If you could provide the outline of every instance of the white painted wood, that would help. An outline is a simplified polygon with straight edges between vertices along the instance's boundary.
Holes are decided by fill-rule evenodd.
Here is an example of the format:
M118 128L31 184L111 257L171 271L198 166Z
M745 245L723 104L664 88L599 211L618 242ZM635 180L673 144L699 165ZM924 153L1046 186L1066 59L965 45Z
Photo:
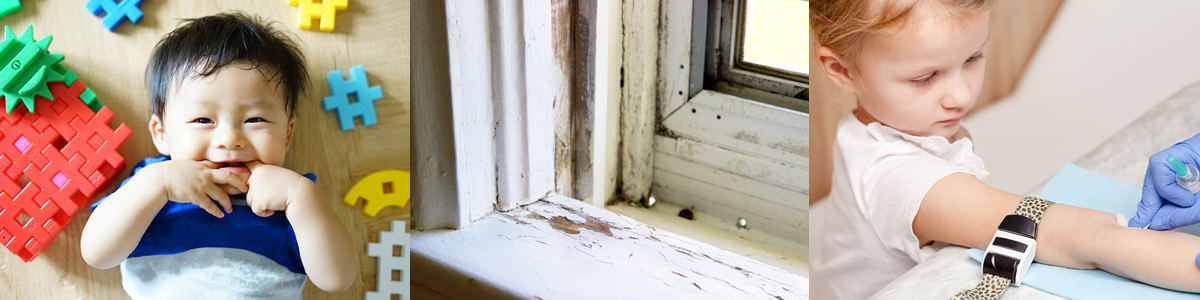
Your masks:
M693 29L693 1L669 0L661 0L661 19L664 32L659 40L659 67L657 80L658 108L658 119L665 119L672 114L690 98L691 60Z
M656 152L656 165L654 175L654 195L658 201L693 208L731 223L742 217L752 224L756 224L753 229L775 236L807 244L808 202L807 189L803 193L792 191L731 172L727 170L685 160L662 152Z
M650 226L638 221L569 198L553 195L546 199L511 211L488 215L471 226L458 230L436 230L413 233L414 269L429 270L412 279L415 283L453 298L466 299L488 298L593 299L807 299L809 281L805 278L715 247Z
M748 228L743 230L759 231L765 234L791 241L808 244L808 218L797 219L792 223L784 223L718 203L706 200L701 196L692 194L687 191L682 191L655 185L655 196L671 203L711 215L717 218L726 220L728 226L733 226L739 217L746 219Z
M616 184L618 176L618 158L619 148L621 88L620 84L622 61L622 39L621 4L614 5L611 1L597 1L597 15L595 56L594 97L596 103L594 107L594 121L592 141L593 149L592 153L593 171L592 194L582 197L587 203L602 207L615 196Z
M737 184L733 182L712 182L717 172L705 174L679 174L660 168L655 168L655 188L660 187L683 191L693 195L699 195L698 200L708 201L752 214L758 215L770 220L793 225L799 225L798 221L807 217L807 210L799 202L803 197L797 194L788 201L773 201L749 194L730 186ZM658 200L687 204L682 201L674 201L664 198ZM730 216L730 220L736 220L736 216Z
M442 50L447 57L449 74L436 81L422 99L433 107L449 101L449 119L443 109L437 111L443 115L416 118L429 124L416 126L427 131L430 140L445 139L446 128L453 128L453 152L445 145L436 143L418 158L428 161L429 168L418 171L428 175L418 179L418 194L424 197L445 199L445 193L455 192L455 202L415 201L414 222L421 228L460 228L497 208L507 210L539 199L555 189L555 134L554 101L568 91L565 68L567 53L555 51L551 24L553 8L549 1L529 0L520 2L474 2L452 1L444 3L445 24L432 24L431 36L419 35L425 42L446 43L445 51L435 47L427 57L431 57L431 68ZM439 84L448 84L449 93L437 93ZM414 72L437 72L414 69ZM453 171L452 176L447 176L446 171Z
M555 141L553 145L554 189L556 193L575 198L581 198L580 194L591 193L590 178L576 178L592 173L591 151L590 139L583 137L589 132L592 122L590 113L580 113L593 110L594 103L590 88L591 73L585 71L595 67L588 62L594 62L593 46L595 42L590 28L594 26L594 19L585 17L586 14L594 14L595 0L583 1L553 0L551 4L551 38L556 66L561 80L552 103ZM578 41L573 37L572 32L577 32ZM580 137L575 135L578 130Z
M780 109L780 107L763 103L759 101L754 101L732 95L710 90L711 91L705 91L693 98L695 103L745 115L757 119L788 126L807 131L808 129L808 114L786 109Z
M622 198L640 202L649 195L652 178L653 157L652 153L654 132L656 123L656 109L658 53L659 9L659 1L623 1L622 6L623 55L622 60L623 67L620 128L621 136L620 165Z
M606 209L668 231L747 257L804 277L809 277L809 250L807 244L764 233L760 230L742 230L732 226L727 219L715 217L705 212L693 211L693 219L690 220L677 216L684 207L669 202L661 201L651 207L628 204L616 204L605 207Z
M700 180L707 185L716 185L736 192L797 209L807 209L807 191L794 191L733 173L727 170L712 167L687 161L661 152L656 152L656 168L678 174L683 174L691 178ZM698 189L703 187L690 187L684 190Z
M763 232L791 240L807 243L808 231L808 156L808 115L798 112L705 89L680 107L679 111L661 123L673 136L656 136L655 154L654 193L658 200L704 211L712 216L733 221L740 217L745 218Z
M491 66L488 43L487 8L483 5L454 1L446 1L446 8L448 35L449 43L452 106L454 118L455 155L457 163L459 214L458 229L493 211L496 194L494 141L492 137L494 123L493 108L493 85L489 75Z
M490 53L493 69L491 80L492 88L496 90L495 116L497 124L495 128L496 160L497 209L508 210L536 200L554 190L554 147L555 143L554 100L565 88L564 62L556 62L550 25L552 9L549 1L528 0L524 1L503 1L487 3L496 21L491 32L495 34L486 38L494 42L494 47Z
M556 143L555 132L556 128L570 128L569 123L556 123L554 117L555 98L568 98L569 80L565 71L569 60L569 43L555 44L553 15L555 10L550 0L523 0L523 37L525 78L524 82L526 93L524 101L524 127L527 131L528 179L528 193L514 204L521 205L536 201L555 191L555 147ZM563 51L557 51L556 47L563 47ZM507 207L501 202L501 208Z
M675 138L660 135L656 135L655 149L656 153L674 156L683 160L726 171L757 181L769 184L793 191L807 194L808 186L808 170L769 160L764 159L683 137Z
M492 211L496 196L494 143L492 137L494 127L488 39L487 9L484 5L455 1L444 2L438 1L418 5L423 14L412 21L418 33L413 42L430 43L430 47L415 47L420 64L429 63L427 67L414 67L413 72L426 72L414 77L422 84L414 89L414 108L431 108L428 115L414 116L416 132L413 137L429 143L416 143L418 178L414 183L416 190L413 209L413 221L418 228L460 228ZM437 69L449 70L443 73Z
M493 65L492 84L497 90L495 97L495 114L497 124L495 128L496 158L496 180L498 196L498 209L505 210L513 208L530 192L528 182L529 166L529 136L524 121L526 94L525 86L524 37L521 2L511 1L503 2L497 1L487 3L496 22L491 29L494 35L488 36L494 46L490 53Z
M703 91L690 101L682 106L680 112L663 121L662 125L675 134L779 162L807 169L808 165L808 145L807 114L784 109L711 91Z
M412 110L422 114L411 114L413 126L411 140L413 147L412 165L413 169L411 210L413 223L418 228L458 228L460 223L457 196L456 158L446 153L454 153L454 140L446 137L453 136L453 116L450 102L443 100L451 97L448 51L447 30L444 0L411 2L412 16L412 48Z

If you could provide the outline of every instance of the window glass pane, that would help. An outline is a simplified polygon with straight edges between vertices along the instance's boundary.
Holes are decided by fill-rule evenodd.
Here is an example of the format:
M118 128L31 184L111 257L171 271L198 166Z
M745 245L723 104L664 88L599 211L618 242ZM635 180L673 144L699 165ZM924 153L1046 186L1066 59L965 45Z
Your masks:
M744 39L741 61L782 70L807 76L809 72L809 26L808 22L809 14L808 2L797 0L747 0L745 6Z

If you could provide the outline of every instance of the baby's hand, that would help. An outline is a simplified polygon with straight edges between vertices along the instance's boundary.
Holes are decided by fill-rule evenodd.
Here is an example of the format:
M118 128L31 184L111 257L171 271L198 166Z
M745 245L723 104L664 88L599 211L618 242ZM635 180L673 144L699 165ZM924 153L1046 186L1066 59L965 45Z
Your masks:
M187 160L170 160L151 165L161 174L163 191L169 201L195 204L218 218L223 218L224 214L232 211L232 206L227 192L246 192L248 188L246 176L208 167L198 162ZM212 202L215 201L224 207L224 212Z
M252 188L247 192L246 199L247 203L255 214L262 217L267 217L273 215L275 211L286 210L291 202L289 195L290 191L298 189L302 184L312 184L309 180L296 172L277 166L265 164L256 161L246 164L250 171L248 185Z

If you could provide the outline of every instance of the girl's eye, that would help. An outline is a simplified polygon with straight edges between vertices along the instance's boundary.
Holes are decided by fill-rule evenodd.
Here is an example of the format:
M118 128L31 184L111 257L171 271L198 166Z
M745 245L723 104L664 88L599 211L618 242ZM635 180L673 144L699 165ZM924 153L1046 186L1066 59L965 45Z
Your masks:
M936 74L936 72L910 81L919 86L923 86L929 84L930 82Z
M266 122L266 120L260 117L255 117L248 119L244 122L249 123L255 123Z
M192 121L193 123L206 124L212 124L214 123L211 119L207 118L198 118Z
M973 56L966 60L966 63L970 63L982 58L983 56L983 54L980 54Z

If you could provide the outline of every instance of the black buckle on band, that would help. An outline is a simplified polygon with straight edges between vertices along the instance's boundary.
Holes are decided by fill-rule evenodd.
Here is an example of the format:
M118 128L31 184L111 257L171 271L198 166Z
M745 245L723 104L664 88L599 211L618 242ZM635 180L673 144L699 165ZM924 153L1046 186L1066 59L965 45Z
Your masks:
M1007 231L1016 234L1028 237L1032 239L1036 239L1037 226L1039 225L1029 218L1015 214L1011 214L1006 216L998 227L998 229Z
M983 270L985 274L991 274L1006 278L1012 282L1016 282L1016 273L1020 260L1016 258L994 253L987 253L984 258L983 263Z

